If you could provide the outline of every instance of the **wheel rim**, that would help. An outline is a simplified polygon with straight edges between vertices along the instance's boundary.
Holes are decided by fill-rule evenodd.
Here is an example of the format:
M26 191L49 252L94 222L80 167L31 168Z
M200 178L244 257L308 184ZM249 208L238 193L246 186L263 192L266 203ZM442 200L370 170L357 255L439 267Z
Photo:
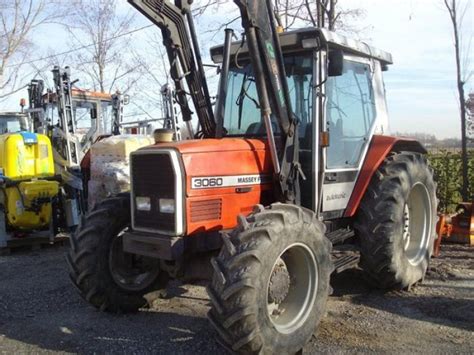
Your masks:
M307 319L314 304L317 292L319 274L316 259L313 252L305 245L300 243L295 243L286 248L277 259L268 278L267 289L267 314L274 327L281 333L287 334L292 333L300 327Z
M403 240L405 254L411 264L417 265L425 258L428 248L431 232L431 203L429 193L425 185L421 183L417 183L412 188L406 203L404 207Z
M408 247L410 242L410 211L407 202L404 207L404 214L403 233L403 238L404 250L407 250Z
M156 279L160 271L159 266L159 260L155 259L123 252L123 234L127 228L126 228L117 235L112 242L109 254L109 271L115 283L123 289L130 291L140 291L150 286Z

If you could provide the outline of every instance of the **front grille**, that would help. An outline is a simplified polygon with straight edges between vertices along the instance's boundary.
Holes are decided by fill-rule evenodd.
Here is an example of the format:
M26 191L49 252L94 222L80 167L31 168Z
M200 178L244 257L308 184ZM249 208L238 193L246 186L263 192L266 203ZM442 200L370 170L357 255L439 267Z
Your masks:
M211 199L213 200L195 201L190 202L190 217L192 223L197 222L209 220L217 220L221 219L222 203L222 199Z
M151 202L151 211L138 211L133 200L133 212L134 228L145 230L155 230L169 232L174 232L176 227L175 213L160 213L159 208L159 198L174 199L176 204L175 187L175 176L171 156L165 153L131 154L132 193L134 197L149 197Z

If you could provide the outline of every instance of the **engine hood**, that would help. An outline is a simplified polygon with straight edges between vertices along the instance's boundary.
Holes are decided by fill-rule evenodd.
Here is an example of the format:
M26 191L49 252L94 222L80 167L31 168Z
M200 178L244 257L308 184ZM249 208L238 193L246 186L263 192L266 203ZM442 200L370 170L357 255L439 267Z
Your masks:
M263 140L255 139L231 138L224 138L220 139L185 140L184 141L168 143L160 143L143 148L141 149L157 149L170 148L178 150L182 154L204 153L217 152L246 151L260 151L265 150L265 143Z
M181 172L178 177L183 180L184 209L186 217L186 234L190 235L199 232L234 228L236 221L236 216L240 214L248 215L256 204L268 204L273 202L273 193L272 168L270 155L264 141L256 139L230 138L216 139L190 140L178 142L156 144L140 149L141 152L145 151L152 153L162 150L172 150L178 152ZM152 179L152 175L145 173L146 178Z

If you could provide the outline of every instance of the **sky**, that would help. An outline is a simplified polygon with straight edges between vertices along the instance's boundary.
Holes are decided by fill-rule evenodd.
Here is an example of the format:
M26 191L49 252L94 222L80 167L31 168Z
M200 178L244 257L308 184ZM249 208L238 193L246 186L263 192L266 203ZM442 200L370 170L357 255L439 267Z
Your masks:
M392 53L395 62L385 74L386 91L392 131L405 132L423 132L435 134L439 138L460 137L459 105L457 97L452 27L447 13L441 0L408 0L402 1L390 0L361 0L359 5L367 10L366 21L374 27L369 34L373 45ZM472 41L474 16L474 9L472 3L465 16L465 22L462 32L464 42ZM473 78L465 86L467 93L474 91ZM474 69L474 57L472 49L469 53L471 60L471 70Z
M433 134L440 138L460 137L460 125L455 76L454 50L452 36L452 27L442 0L338 0L341 6L364 9L366 15L355 26L367 28L360 36L368 43L393 54L394 63L384 75L390 122L391 132L420 132ZM197 29L205 62L210 62L208 51L209 47L223 40L223 33L210 34L209 30L237 16L236 8L231 0L216 11L210 11L197 20ZM37 56L65 49L60 43L67 43L67 35L56 26L52 25L44 27L34 38ZM132 35L131 39L143 53L150 56L148 41L150 34L159 33L159 29L153 27ZM474 29L474 5L471 4L464 18L464 25L461 31L465 44L472 40ZM13 96L3 104L8 109L15 110L20 97L27 96L26 91ZM138 13L134 27L140 27L150 22ZM130 5L123 0L119 0L119 12L129 11ZM464 51L469 54L471 63L470 70L474 69L474 53L465 46ZM466 85L466 94L474 90L474 77ZM238 29L241 21L236 21L233 26ZM215 69L209 71L214 77L215 84ZM195 1L195 6L199 6L199 1ZM126 109L133 110L133 106Z

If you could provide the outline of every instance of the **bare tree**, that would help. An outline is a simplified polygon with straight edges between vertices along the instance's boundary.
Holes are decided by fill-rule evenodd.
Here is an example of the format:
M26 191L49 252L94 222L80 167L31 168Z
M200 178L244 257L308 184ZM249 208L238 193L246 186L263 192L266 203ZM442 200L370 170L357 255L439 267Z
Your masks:
M34 45L32 38L34 31L42 25L56 21L60 16L59 12L55 12L50 8L51 2L47 0L0 0L0 99L12 94L20 90L24 87L24 80L29 79L36 71L28 71L26 76L23 70L28 61Z
M338 0L275 0L276 8L280 14L285 30L296 25L303 25L308 26L323 27L333 31L337 30L346 33L357 34L365 29L355 25L355 20L359 20L365 16L365 11L360 8L353 8L346 5L342 6Z
M135 74L141 69L131 60L132 56L130 41L131 29L135 13L131 10L124 14L118 13L116 0L84 0L72 2L69 7L71 13L69 22L74 25L67 27L75 47L83 47L72 58L74 65L87 76L94 89L103 92L111 92L116 90L120 83L122 93L128 91L137 81L139 76Z
M310 26L327 28L331 30L358 36L363 33L369 26L361 26L361 18L365 17L366 13L364 9L352 7L351 1L329 0L273 0L274 5L276 12L281 19L281 25L286 30L299 27L306 27ZM228 0L200 0L193 9L194 16L200 16L212 11L220 10L221 7L232 1ZM209 33L219 32L224 28L229 26L240 18L236 7L231 11L226 11L225 21L220 23L213 23L213 28L204 32Z
M219 7L219 5L222 5L228 1L229 0L202 0L197 2L199 3L193 9L193 15L198 16L202 15L207 11L214 8L214 9Z
M462 180L463 180L461 193L463 200L468 201L468 188L469 184L468 175L467 137L466 127L467 125L466 104L465 89L464 91L465 84L472 75L472 71L469 71L468 53L464 59L462 51L463 48L462 37L460 32L462 27L464 17L470 4L467 1L463 7L460 0L443 0L451 21L453 29L453 36L455 53L456 71L456 77L459 103L461 124L462 165ZM469 53L469 44L467 52Z
M153 28L146 32L146 37L147 47L139 53L134 53L134 61L141 69L143 74L133 91L133 98L131 104L135 111L132 115L144 115L150 118L157 118L152 115L156 115L156 111L162 109L162 101L161 88L170 82L169 71L169 65L168 60L161 36L157 28Z

